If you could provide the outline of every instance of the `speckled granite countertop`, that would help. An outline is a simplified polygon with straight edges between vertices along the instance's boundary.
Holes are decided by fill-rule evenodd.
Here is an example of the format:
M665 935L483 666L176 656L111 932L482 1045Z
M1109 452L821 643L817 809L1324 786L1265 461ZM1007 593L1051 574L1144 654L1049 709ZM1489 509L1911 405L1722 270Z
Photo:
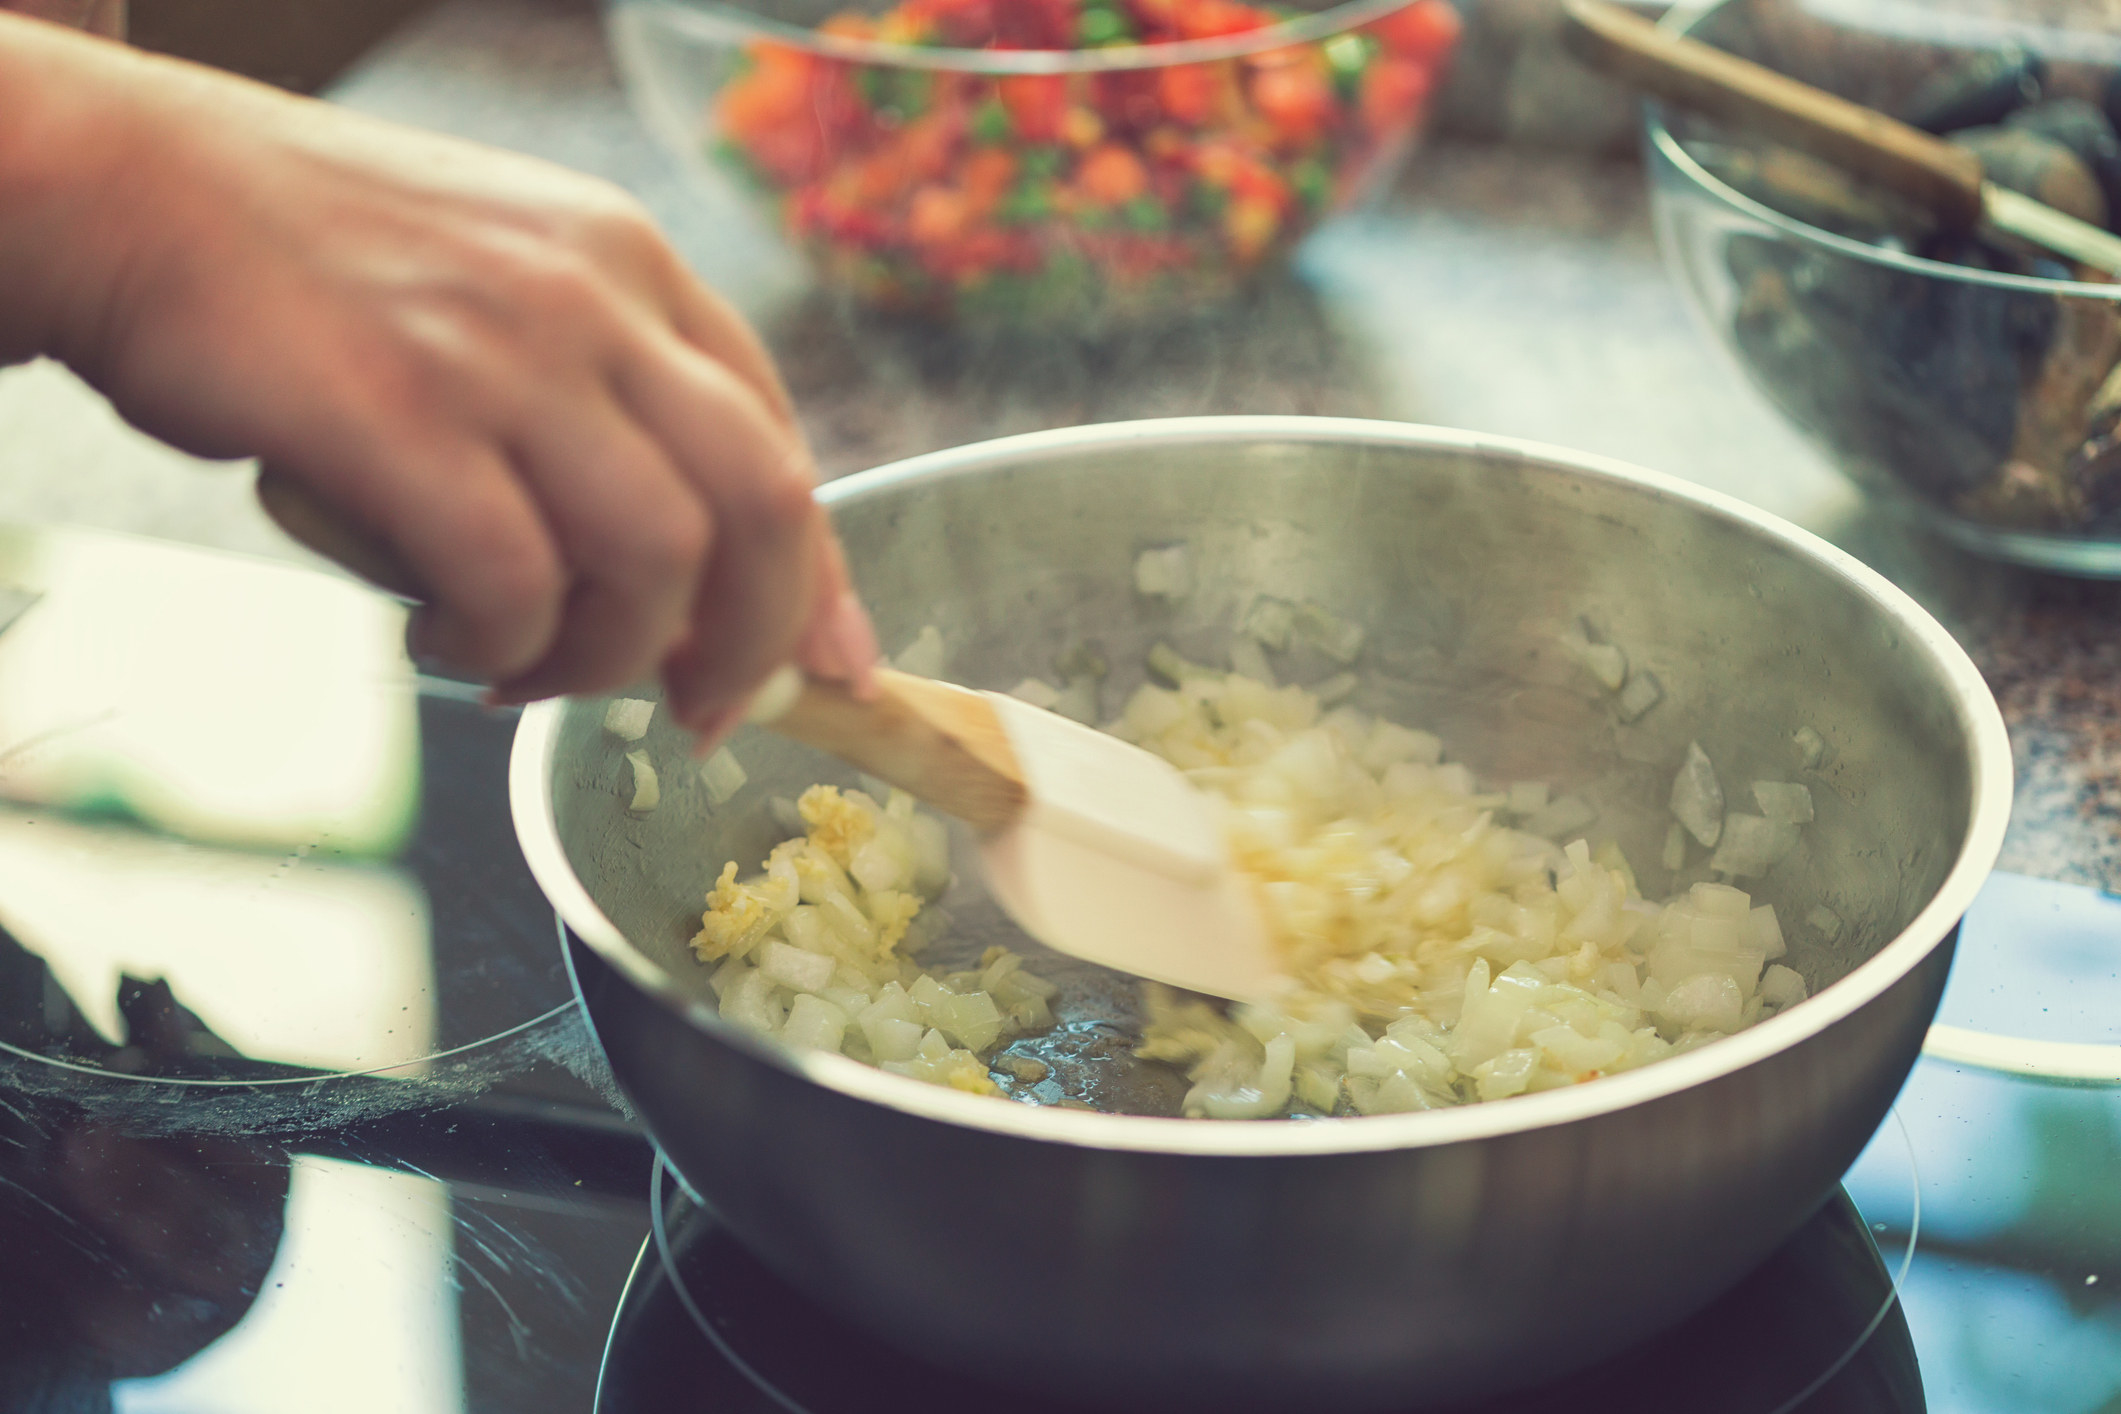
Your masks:
M537 153L612 178L644 198L694 264L760 322L787 368L823 467L832 476L937 447L1033 428L1134 417L1217 412L1293 412L1404 418L1527 437L1620 457L1728 491L1825 534L1897 578L1956 631L1987 673L2013 730L2021 788L2003 867L2102 887L2121 888L2121 644L2108 626L2121 621L2121 587L2062 581L1986 565L1880 517L1766 406L1692 316L1662 269L1649 231L1640 169L1497 147L1432 148L1375 210L1331 225L1304 250L1300 274L1231 319L1091 355L1051 344L977 348L902 328L853 325L805 290L801 270L729 189L695 183L649 141L617 88L594 10L578 0L451 0L365 60L330 96L358 108ZM238 511L222 477L210 514L152 499L158 519L136 524L116 509L62 502L68 518L255 549L269 534ZM16 462L41 410L68 401L10 391L0 377L0 462ZM1 464L0 515L50 515ZM42 428L78 462L92 436L55 425Z

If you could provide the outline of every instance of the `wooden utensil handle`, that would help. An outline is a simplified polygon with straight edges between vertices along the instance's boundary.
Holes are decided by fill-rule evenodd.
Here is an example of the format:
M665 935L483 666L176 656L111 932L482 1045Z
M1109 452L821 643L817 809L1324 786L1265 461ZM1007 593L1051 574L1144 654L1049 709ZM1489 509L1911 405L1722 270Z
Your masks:
M347 568L376 587L409 602L424 602L427 597L416 574L390 544L354 528L302 485L267 467L260 469L255 485L255 495L268 515L295 540Z
M1669 32L1607 0L1565 0L1565 39L1572 51L1590 66L1677 105L1807 151L1915 201L1955 232L1972 229L1982 217L1983 167L1974 154L1886 116L1699 41Z
M997 716L981 693L889 669L877 670L877 695L862 700L844 685L805 678L784 710L757 720L772 731L830 753L952 815L988 831L1017 821L1029 803L1029 794L1014 751ZM762 699L775 693L770 684Z
M888 669L878 669L875 697L859 699L844 685L798 677L800 686L771 719L760 722L776 732L830 753L952 815L988 831L1018 820L1030 799L1016 756L993 709L978 692ZM294 537L387 590L415 601L425 599L416 576L389 546L353 529L301 485L267 471L260 474L256 493L269 514ZM774 695L772 685L760 697Z

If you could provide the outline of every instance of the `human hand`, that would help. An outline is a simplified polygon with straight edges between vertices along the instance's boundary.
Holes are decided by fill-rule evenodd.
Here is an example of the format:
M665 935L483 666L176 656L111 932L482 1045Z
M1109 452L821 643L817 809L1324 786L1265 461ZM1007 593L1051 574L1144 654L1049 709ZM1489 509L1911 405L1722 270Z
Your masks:
M28 133L0 146L0 192L0 256L0 281L28 295L0 318L0 358L50 352L77 370L141 428L202 457L255 456L354 531L390 545L429 600L414 629L420 650L494 684L497 701L606 690L661 672L676 719L713 735L728 727L754 687L791 656L816 675L864 683L876 646L813 490L813 467L772 362L744 321L687 270L640 207L608 184L540 162L386 124L335 107L0 15L0 129Z

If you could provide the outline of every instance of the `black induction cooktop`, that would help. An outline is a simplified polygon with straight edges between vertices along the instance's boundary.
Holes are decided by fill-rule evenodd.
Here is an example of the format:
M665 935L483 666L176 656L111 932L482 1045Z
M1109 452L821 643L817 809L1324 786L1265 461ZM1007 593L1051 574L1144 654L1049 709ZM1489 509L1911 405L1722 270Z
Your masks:
M58 870L75 890L107 870L112 903L76 928L70 916L0 908L0 1408L8 1414L337 1414L544 1414L1056 1408L1034 1391L980 1387L876 1343L784 1288L664 1169L619 1102L568 994L561 933L516 852L501 790L513 722L447 682L413 683L415 823L388 857L287 848L214 862L222 846L147 831L138 820L0 810L0 868ZM1998 874L1969 917L1939 1042L1839 1194L1790 1244L1707 1311L1593 1372L1484 1406L1485 1410L1800 1411L2098 1414L2121 1406L2121 1087L2103 1079L2121 1006L2121 903L2091 891ZM330 986L276 984L271 938L314 950ZM176 955L151 933L219 917L247 933ZM62 849L28 838L38 829L66 832ZM348 948L374 965L330 971Z

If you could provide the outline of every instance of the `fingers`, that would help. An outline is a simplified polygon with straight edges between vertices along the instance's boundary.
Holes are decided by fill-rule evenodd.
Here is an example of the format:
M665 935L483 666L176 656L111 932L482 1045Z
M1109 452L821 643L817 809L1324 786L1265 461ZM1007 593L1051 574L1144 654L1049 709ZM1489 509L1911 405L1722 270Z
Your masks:
M690 633L663 666L668 695L676 720L696 728L739 704L773 669L790 660L813 612L827 535L824 519L813 498L810 458L798 435L775 415L746 379L673 336L658 333L622 363L617 373L620 397L713 507L716 523L715 551L695 589Z
M796 661L809 675L850 683L857 697L866 699L875 692L874 670L881 656L871 621L860 601L848 575L842 546L829 529L819 562L819 580L813 612L796 650Z
M341 544L380 540L393 547L404 574L429 599L414 628L420 652L481 678L504 681L526 671L546 655L560 624L568 582L562 554L539 508L498 449L468 441L423 453L395 446L391 457L354 465L346 475L320 475L308 467L303 481L312 511L330 518L338 530L314 545L328 555Z
M777 419L792 429L796 424L794 405L773 359L750 324L717 293L684 270L671 294L669 314L679 335L701 353L728 368L759 394Z
M571 570L571 586L561 621L546 654L529 670L498 684L492 697L500 703L525 702L557 693L607 691L651 675L686 632L696 587L716 537L716 520L708 499L616 402L600 391L597 396L560 399L530 416L531 425L515 449L514 462L531 487Z

